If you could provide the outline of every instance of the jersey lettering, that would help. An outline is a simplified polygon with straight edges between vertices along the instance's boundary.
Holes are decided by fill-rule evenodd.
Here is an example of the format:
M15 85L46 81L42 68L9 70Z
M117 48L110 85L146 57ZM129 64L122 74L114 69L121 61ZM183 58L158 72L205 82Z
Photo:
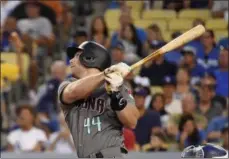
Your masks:
M87 128L87 133L90 134L91 132L91 126L97 126L97 130L100 131L101 131L101 126L102 122L100 121L100 117L98 116L96 117L91 118L93 119L89 118L86 118L84 121L84 127Z

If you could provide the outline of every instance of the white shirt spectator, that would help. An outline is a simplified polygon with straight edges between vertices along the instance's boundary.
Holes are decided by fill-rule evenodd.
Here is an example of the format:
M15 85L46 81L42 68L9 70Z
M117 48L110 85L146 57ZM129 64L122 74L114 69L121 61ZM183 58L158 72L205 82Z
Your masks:
M4 23L6 18L8 17L6 16L10 16L9 15L21 2L21 0L20 1L18 0L10 1L10 0L6 2L2 1L1 2L1 25L2 27Z
M224 11L228 10L228 0L214 0L213 3L212 11Z
M182 108L181 101L177 99L173 99L171 103L165 105L165 109L168 113L172 115L175 114L181 114L182 112Z
M13 131L8 135L7 139L8 143L12 145L13 146L15 151L30 151L34 148L37 143L42 142L46 142L47 140L45 133L45 132L37 128L34 127L28 131L23 131L22 129L18 129Z
M18 20L17 25L18 28L20 32L29 34L32 38L36 39L40 37L41 36L50 37L52 34L52 25L50 21L47 18L43 17L37 17L39 18L29 19L24 19Z
M69 153L74 153L74 151L68 141L64 140L65 139L62 139L58 140L53 151L57 153L66 153L71 154ZM60 132L56 132L52 134L51 134L49 138L49 145L50 145L55 141L58 136ZM73 144L73 139L71 135L70 134L70 138Z
M213 12L224 11L224 18L227 22L228 20L228 0L214 0L213 3L212 10Z

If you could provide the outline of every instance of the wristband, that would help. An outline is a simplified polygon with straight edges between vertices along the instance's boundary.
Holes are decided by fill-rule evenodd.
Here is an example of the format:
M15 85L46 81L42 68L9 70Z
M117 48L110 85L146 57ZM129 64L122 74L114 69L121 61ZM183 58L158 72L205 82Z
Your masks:
M123 98L122 93L121 95L120 91L116 91L118 92L113 92L110 94L111 100L111 106L112 110L116 111L120 111L124 109L125 108L127 104L127 100Z

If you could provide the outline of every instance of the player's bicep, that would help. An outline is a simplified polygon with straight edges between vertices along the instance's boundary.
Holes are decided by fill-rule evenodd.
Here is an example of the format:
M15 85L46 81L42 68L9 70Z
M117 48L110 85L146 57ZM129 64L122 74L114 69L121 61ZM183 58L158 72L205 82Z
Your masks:
M58 98L59 102L63 105L71 105L69 104L73 103L73 98L72 100L71 95L69 91L68 92L68 87L70 83L71 82L66 81L64 82L59 86L58 93Z

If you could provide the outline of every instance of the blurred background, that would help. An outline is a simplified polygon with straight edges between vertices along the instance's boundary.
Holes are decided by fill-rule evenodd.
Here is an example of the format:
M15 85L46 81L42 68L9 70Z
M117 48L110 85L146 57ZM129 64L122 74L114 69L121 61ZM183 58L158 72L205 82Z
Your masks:
M191 28L199 24L204 25L207 30L201 37L146 64L129 75L126 82L130 87L141 115L136 128L132 130L124 128L123 132L126 146L130 151L143 152L178 152L190 145L196 145L208 142L215 143L228 149L228 61L228 0L148 0L130 1L125 0L115 1L92 1L86 0L66 1L19 1L1 0L1 106L1 152L51 152L69 154L75 153L73 142L57 102L57 90L60 83L72 74L68 67L69 63L65 51L67 46L77 46L84 41L89 40L95 41L105 46L110 52L114 64L120 62L124 62L130 65L141 59ZM22 42L15 41L11 32L17 32Z

